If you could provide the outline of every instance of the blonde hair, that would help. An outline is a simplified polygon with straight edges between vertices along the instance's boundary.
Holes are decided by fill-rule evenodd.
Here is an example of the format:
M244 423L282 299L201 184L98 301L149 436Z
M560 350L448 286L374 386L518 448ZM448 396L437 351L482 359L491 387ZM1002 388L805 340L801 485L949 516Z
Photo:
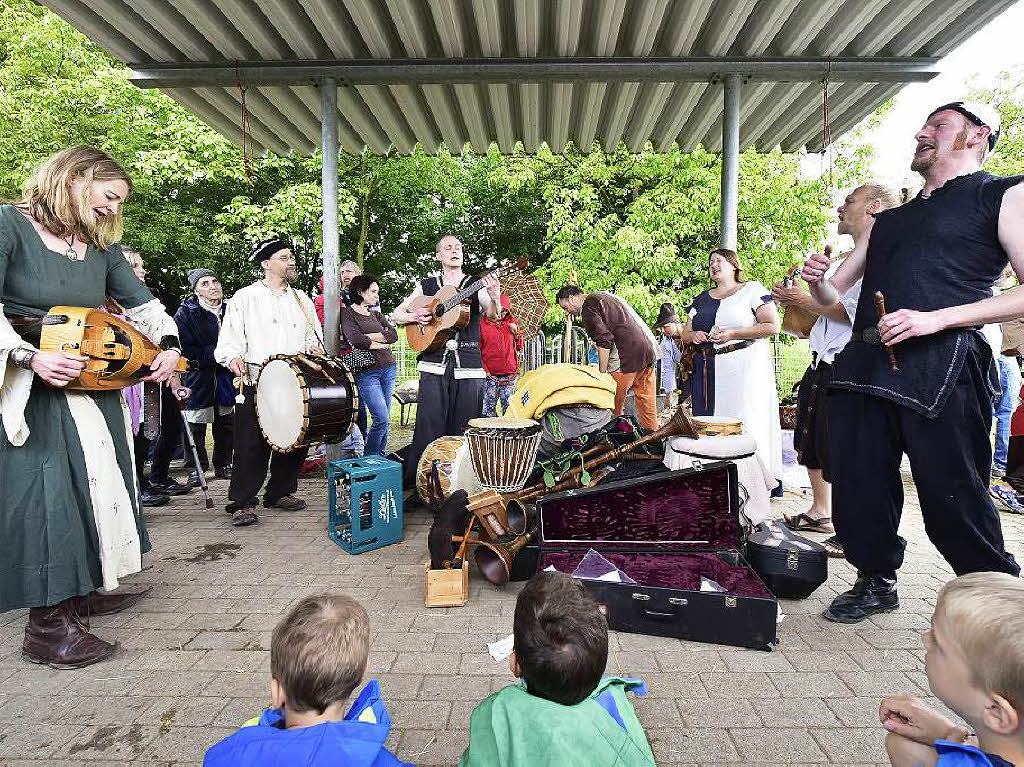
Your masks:
M1019 712L1024 713L1024 580L1003 573L979 572L962 576L947 583L939 593L935 611L935 619L940 619L943 630L958 646L966 661L973 683L987 692L1001 695Z
M132 182L121 166L101 150L86 146L77 146L55 153L41 163L23 185L20 206L48 230L59 237L75 236L103 250L121 239L122 233L122 215L120 210L115 214L97 218L90 205L90 195L93 182L122 180L127 184L129 195L133 188ZM72 195L71 184L80 177L85 183L81 194L76 197Z
M861 185L865 190L870 200L877 199L881 201L883 211L884 210L897 207L906 201L902 190L898 190L880 181L872 180Z

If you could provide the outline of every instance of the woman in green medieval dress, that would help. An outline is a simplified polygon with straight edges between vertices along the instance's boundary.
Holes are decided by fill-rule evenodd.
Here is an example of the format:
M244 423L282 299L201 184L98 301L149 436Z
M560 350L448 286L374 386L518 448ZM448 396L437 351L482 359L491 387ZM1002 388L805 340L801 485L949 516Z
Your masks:
M131 429L121 391L71 391L63 388L84 368L85 358L60 351L40 351L16 333L11 322L41 317L56 305L99 307L109 295L125 308L128 321L164 349L155 359L148 381L167 381L180 356L176 325L133 272L117 244L122 232L121 207L133 188L125 171L105 153L86 146L59 151L41 164L24 185L21 202L0 206L0 503L0 612L29 607L22 654L30 661L58 668L78 668L107 658L118 647L88 632L88 616L118 612L136 603L142 594L112 594L122 577L141 570L141 555L150 548L140 507L132 453Z

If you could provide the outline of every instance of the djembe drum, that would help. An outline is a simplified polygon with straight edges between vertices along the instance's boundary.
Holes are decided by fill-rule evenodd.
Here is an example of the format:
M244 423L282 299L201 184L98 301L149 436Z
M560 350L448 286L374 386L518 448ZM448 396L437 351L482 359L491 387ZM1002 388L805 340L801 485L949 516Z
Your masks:
M513 493L522 489L535 465L537 449L541 438L541 425L534 420L506 417L471 419L465 433L474 472L482 487L502 493Z

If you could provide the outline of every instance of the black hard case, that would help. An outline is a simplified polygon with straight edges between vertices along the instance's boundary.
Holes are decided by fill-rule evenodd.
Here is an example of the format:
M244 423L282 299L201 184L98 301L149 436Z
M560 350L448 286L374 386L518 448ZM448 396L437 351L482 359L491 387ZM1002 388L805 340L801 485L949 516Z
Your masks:
M784 528L778 528L789 540L799 539L803 546L783 544L777 547L761 544L765 537L758 527L747 537L746 556L750 563L762 580L777 597L785 599L804 599L820 587L828 578L828 558L826 550L822 545L791 532Z
M544 497L537 504L540 556L537 565L538 573L548 567L550 554L571 553L582 557L591 547L606 556L652 554L658 557L681 557L681 562L712 556L745 572L749 590L760 592L755 596L737 593L701 591L697 588L645 585L639 577L637 585L593 580L581 581L602 606L611 629L621 631L767 650L777 644L777 601L740 553L743 534L738 522L737 470L733 462L720 462L701 467L668 472L582 490L573 490ZM621 493L647 497L685 493L689 485L704 483L710 475L716 478L719 490L701 501L718 520L717 524L728 531L728 546L711 546L685 541L677 542L646 538L650 524L637 524L642 530L636 539L616 540L576 538L569 540L551 540L545 533L560 514L573 514L583 521L600 494ZM654 515L686 514L682 503L657 503ZM621 569L633 577L626 565Z

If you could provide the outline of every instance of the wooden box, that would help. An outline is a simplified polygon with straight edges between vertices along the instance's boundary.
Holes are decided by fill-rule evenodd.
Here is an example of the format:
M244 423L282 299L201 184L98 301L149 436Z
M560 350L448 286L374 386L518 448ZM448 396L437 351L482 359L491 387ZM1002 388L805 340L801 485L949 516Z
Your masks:
M425 607L452 607L463 606L468 602L469 584L469 566L468 561L464 561L460 570L450 569L431 569L429 561L425 563Z

